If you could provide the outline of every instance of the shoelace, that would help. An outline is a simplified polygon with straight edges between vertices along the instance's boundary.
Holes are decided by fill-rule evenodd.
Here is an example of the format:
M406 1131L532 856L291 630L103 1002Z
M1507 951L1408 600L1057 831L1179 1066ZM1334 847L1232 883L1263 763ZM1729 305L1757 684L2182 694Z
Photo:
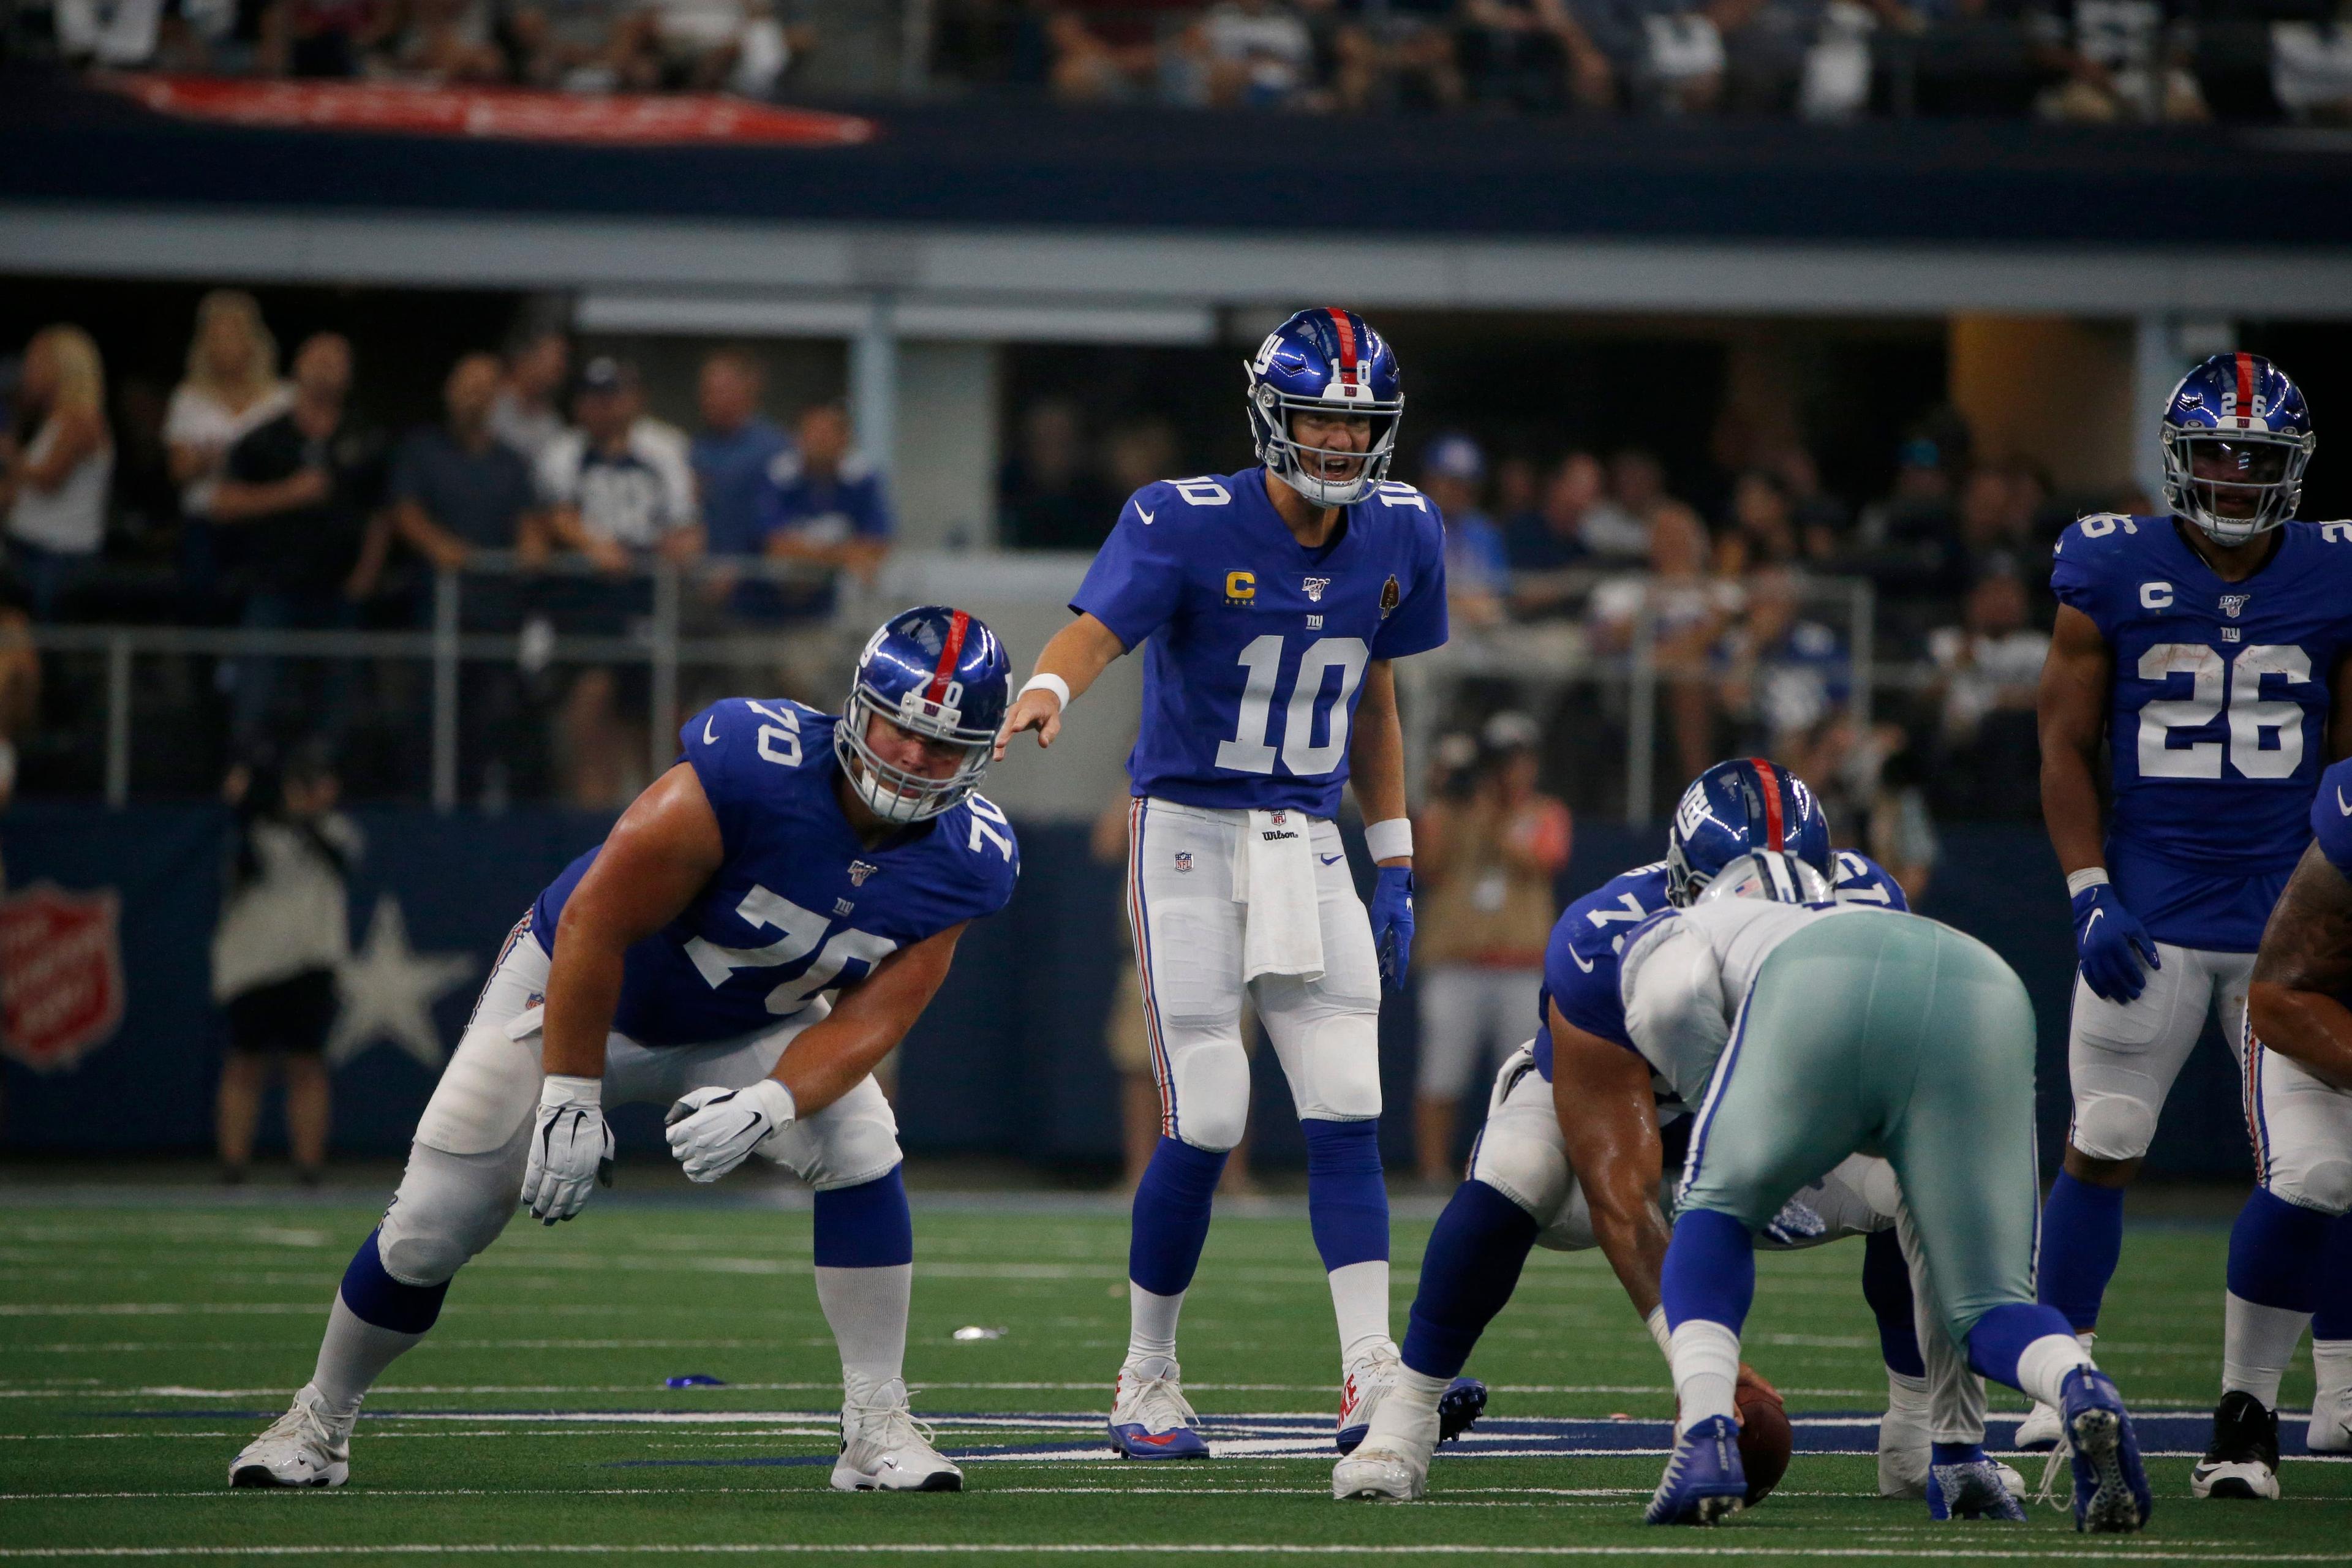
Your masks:
M1134 1396L1136 1412L1147 1431L1160 1431L1174 1426L1192 1426L1198 1418L1181 1391L1181 1386L1174 1378L1163 1375L1137 1380Z
M318 1406L307 1400L298 1400L264 1432L263 1440L277 1437L314 1438L320 1447L331 1453L338 1436Z
M2032 1500L2061 1511L2071 1512L2073 1506L2073 1491L2071 1475L2072 1438L2062 1419L2059 1439L2049 1457L2038 1488ZM2067 1483L2063 1497L2059 1490L2059 1478L2066 1476Z
M855 1419L859 1440L876 1444L886 1452L918 1445L936 1450L935 1429L928 1423L913 1417L908 1404L868 1405L850 1404L847 1408Z

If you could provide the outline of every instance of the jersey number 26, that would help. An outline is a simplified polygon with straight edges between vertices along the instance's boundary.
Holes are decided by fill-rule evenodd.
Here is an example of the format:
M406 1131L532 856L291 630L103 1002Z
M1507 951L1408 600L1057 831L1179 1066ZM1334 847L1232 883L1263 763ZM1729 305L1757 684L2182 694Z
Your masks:
M2141 707L2137 741L2138 769L2143 778L2220 779L2224 744L2216 739L2177 747L2167 744L2170 731L2198 729L2210 723L2226 705L2229 711L2228 759L2239 775L2252 780L2292 777L2302 763L2305 748L2302 707L2293 700L2262 699L2262 679L2277 675L2285 685L2307 684L2311 678L2310 657L2301 648L2288 645L2249 645L2225 668L2221 650L2200 643L2154 644L2140 656L2136 672L2142 680L2164 683L2179 675L2190 677L2190 694L2185 699L2159 698ZM2262 744L2264 731L2274 732L2276 743L2267 749Z

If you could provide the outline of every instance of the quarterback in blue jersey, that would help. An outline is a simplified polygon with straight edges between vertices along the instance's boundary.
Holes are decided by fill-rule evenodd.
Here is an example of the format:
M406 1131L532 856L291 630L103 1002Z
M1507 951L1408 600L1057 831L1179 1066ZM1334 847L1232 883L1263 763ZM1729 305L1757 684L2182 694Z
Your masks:
M960 1490L961 1471L932 1449L909 1415L902 1372L912 1276L912 1235L894 1116L870 1072L900 1040L944 980L963 928L1008 902L1018 873L1016 840L1002 812L976 792L1010 695L1010 661L992 632L962 611L927 606L893 616L866 645L840 718L782 700L723 700L681 730L682 758L625 812L604 843L565 869L514 929L420 1122L397 1195L343 1274L311 1382L231 1466L232 1486L336 1486L347 1479L350 1435L365 1391L432 1326L457 1270L496 1239L520 1204L546 1225L574 1217L609 1171L614 1146L604 1107L634 1100L671 1101L667 1141L692 1181L715 1182L756 1152L813 1186L817 1296L844 1358L842 1448L830 1478L837 1489Z
M1131 754L1129 913L1162 1112L1161 1139L1135 1194L1130 1257L1131 1336L1108 1426L1115 1449L1133 1458L1205 1457L1174 1356L1178 1318L1206 1236L1218 1174L1244 1129L1251 1079L1238 1025L1246 986L1290 1084L1307 1142L1309 1220L1330 1284L1343 1356L1339 1446L1352 1448L1399 1364L1390 1334L1387 1206L1379 1152L1378 1012L1382 980L1403 981L1412 931L1411 843L1391 660L1438 647L1447 638L1442 518L1420 491L1385 479L1403 405L1396 363L1388 343L1352 311L1317 309L1292 316L1247 363L1247 415L1262 466L1235 474L1149 484L1129 498L1070 605L1077 618L1050 640L1006 722L1004 739L1033 729L1050 746L1073 702L1116 658L1147 642L1140 728ZM1368 923L1333 818L1352 779L1380 874Z
M2057 545L2052 584L2060 605L2039 693L2044 817L2072 897L2080 964L2069 1034L2073 1127L2043 1213L2036 1290L2089 1344L2122 1242L2122 1195L2147 1151L2165 1099L2210 1012L2235 1041L2262 926L2305 843L2305 823L2322 767L2352 748L2352 525L2292 521L2314 436L2301 391L2268 360L2243 353L2215 355L2187 374L2168 401L2162 429L2168 514L2085 516ZM2232 1421L2196 1483L2199 1495L2275 1496L2274 1467L2257 1451L2260 1422ZM2233 1262L2225 1366L2238 1363L2261 1308L2260 1270ZM2232 1259L2267 1255L2277 1219L2259 1192L2240 1222ZM2048 1447L2057 1439L2056 1412L2040 1406L2017 1431L2020 1447ZM2096 777L2102 747L2111 759L2112 808L2103 834ZM2352 1306L2338 1325L2322 1318L2321 1336L2352 1336Z
M2352 1367L2344 1363L2349 1347L2317 1331L2316 1311L2342 1313L2352 1300L2352 1249L2339 1244L2352 1200L2352 761L2329 767L2309 814L2313 837L2262 937L2249 990L2245 1098L2256 1148L2257 1202L2274 1205L2279 1244L2248 1264L2264 1271L2263 1300L2247 1364L2234 1370L2252 1385L2242 1393L2268 1421L2269 1460L2276 1469L2275 1425L2280 1382L2306 1321L2315 1327L2315 1363L2320 1386L2306 1431L2312 1453L2352 1453ZM2234 1389L2216 1419L2218 1441L2230 1417ZM2232 1290L2243 1284L2233 1247Z
M1901 889L1865 856L1831 849L1826 820L1804 783L1761 758L1717 763L1686 789L1669 833L1668 859L1624 872L1573 903L1559 916L1548 948L1535 1038L1503 1063L1466 1176L1432 1232L1402 1354L1405 1371L1360 1447L1334 1469L1334 1497L1407 1500L1422 1495L1433 1450L1482 1405L1484 1391L1459 1375L1480 1335L1509 1300L1531 1247L1572 1250L1601 1247L1653 1334L1663 1334L1659 1277L1668 1238L1662 1190L1682 1165L1692 1111L1635 1054L1619 993L1618 964L1628 932L1659 910L1688 905L1721 869L1757 848L1784 848L1826 874L1840 902L1906 910ZM1863 1289L1878 1321L1891 1400L1879 1447L1880 1489L1886 1495L1927 1496L1930 1482L1930 1413L1942 1435L1982 1430L1983 1398L1947 1341L1923 1362L1907 1268L1894 1226L1898 1192L1885 1162L1855 1156L1791 1202L1766 1233L1779 1246L1807 1246L1860 1233L1867 1237Z

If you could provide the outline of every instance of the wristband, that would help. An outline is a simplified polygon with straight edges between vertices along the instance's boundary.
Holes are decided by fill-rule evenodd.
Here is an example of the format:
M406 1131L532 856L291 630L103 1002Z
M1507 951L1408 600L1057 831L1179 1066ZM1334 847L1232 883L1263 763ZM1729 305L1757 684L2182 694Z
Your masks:
M1672 1360L1672 1338L1664 1307L1662 1303L1651 1310L1644 1320L1645 1326L1663 1354L1666 1356L1670 1363Z
M1071 700L1071 693L1066 681L1057 675L1041 672L1030 678L1016 696L1024 695L1033 690L1045 690L1053 693L1061 708L1066 709Z
M2108 884L2109 879L2105 867L2091 867L2071 873L2066 879L2070 898L2077 896L2089 888Z
M1412 826L1407 818L1398 817L1367 825L1365 831L1367 847L1371 858L1377 861L1401 858L1409 858L1413 854Z
M544 1079L540 1102L543 1109L572 1105L601 1106L601 1079L549 1074Z

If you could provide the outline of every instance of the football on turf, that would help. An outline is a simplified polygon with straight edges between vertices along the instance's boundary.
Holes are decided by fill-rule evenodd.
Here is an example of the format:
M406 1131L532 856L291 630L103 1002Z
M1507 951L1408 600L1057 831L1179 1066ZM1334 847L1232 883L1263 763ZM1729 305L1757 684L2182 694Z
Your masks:
M1780 1399L1745 1382L1737 1390L1741 1423L1738 1446L1748 1488L1745 1502L1751 1507L1764 1499L1779 1484L1788 1469L1793 1449L1793 1431Z

